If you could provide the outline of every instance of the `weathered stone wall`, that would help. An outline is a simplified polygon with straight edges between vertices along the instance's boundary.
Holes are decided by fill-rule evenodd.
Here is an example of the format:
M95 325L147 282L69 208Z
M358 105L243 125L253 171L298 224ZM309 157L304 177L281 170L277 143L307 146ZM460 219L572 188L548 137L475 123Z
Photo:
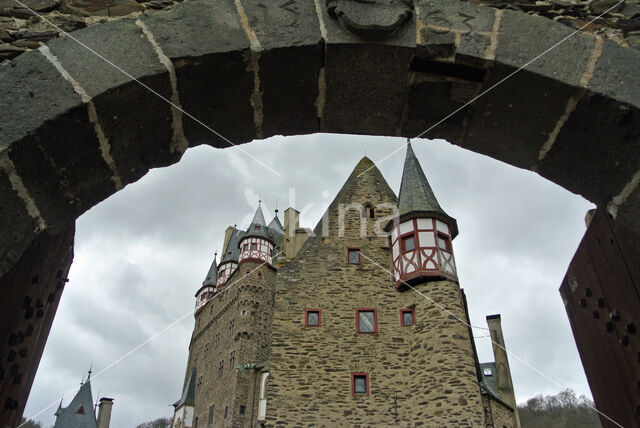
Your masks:
M514 421L514 414L512 410L503 404L491 397L489 399L489 403L493 420L493 426L496 428L512 428L515 426Z
M238 370L236 366L255 365L267 360L271 338L270 331L276 276L275 269L253 262L246 262L241 264L236 272L227 280L227 286L218 293L197 313L188 362L188 369L196 366L196 401L194 415L198 420L198 427L207 426L210 405L214 405L213 427L237 427L249 425L251 415L257 418L257 406L258 392L253 393L255 388L259 388L256 371L254 367ZM245 407L244 416L240 412L240 405ZM218 369L223 362L222 372ZM225 407L228 413L225 419Z
M368 425L389 426L482 426L485 422L472 349L467 327L417 293L396 291L390 274L391 264L388 238L359 234L360 211L354 210L345 213L344 222L339 221L339 203L395 203L395 197L388 187L380 183L382 178L376 167L360 177L356 176L374 164L367 160L360 163L329 209L329 236L309 238L296 259L280 269L274 317L267 414L267 426L295 426L315 424L322 426ZM421 284L420 289L460 318L465 319L459 285L449 280ZM377 308L378 333L374 335L356 333L356 308ZM350 374L355 372L369 373L370 396L352 396ZM322 308L322 327L304 327L305 309ZM416 325L408 327L400 327L400 309L415 308ZM363 255L359 265L346 264L346 247L361 247ZM343 222L346 226L344 237L337 236ZM373 222L366 219L369 232Z

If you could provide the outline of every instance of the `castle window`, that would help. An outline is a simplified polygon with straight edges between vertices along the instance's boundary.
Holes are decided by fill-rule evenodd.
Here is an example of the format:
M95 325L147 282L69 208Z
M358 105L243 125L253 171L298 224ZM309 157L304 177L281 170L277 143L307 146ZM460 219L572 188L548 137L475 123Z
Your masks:
M234 367L235 357L235 351L232 351L230 354L230 368L232 371Z
M84 407L82 406L80 406L76 412L76 414L80 414L84 415L85 413Z
M240 407L239 405L239 413L240 415L244 415L246 411L246 406L241 405Z
M257 250L257 243L252 243L251 246L251 250Z
M415 249L415 246L414 235L412 234L402 238L402 246L403 252L406 252L411 251Z
M365 309L356 309L356 332L360 334L377 334L378 330L377 321L377 309L367 308Z
M483 375L486 376L492 376L492 372L491 368L484 368L483 371Z
M213 421L214 411L214 405L211 405L209 409L208 418L208 425L212 425Z
M347 263L350 264L360 264L360 248L347 248Z
M228 415L228 406L225 406L224 413L224 418L226 419Z
M368 396L370 392L369 383L369 377L368 373L352 373L351 375L352 395L357 396Z
M248 248L248 244L244 244L243 247L243 251L247 251L249 247Z
M411 326L415 324L415 311L412 309L403 309L400 311L401 317L401 324L403 327L407 326Z
M375 218L375 211L372 205L368 204L364 206L362 210L362 218Z
M260 272L258 272L257 276L259 281L260 280L262 279L262 273Z
M194 423L193 428L197 428L198 424L198 417L196 417L194 421Z
M221 377L223 373L224 367L224 360L221 360L219 364L218 372L218 376Z
M449 237L448 236L438 232L437 237L438 247L441 249L446 251L451 252L451 241Z
M305 312L305 327L321 327L322 322L321 313L321 309L306 309Z

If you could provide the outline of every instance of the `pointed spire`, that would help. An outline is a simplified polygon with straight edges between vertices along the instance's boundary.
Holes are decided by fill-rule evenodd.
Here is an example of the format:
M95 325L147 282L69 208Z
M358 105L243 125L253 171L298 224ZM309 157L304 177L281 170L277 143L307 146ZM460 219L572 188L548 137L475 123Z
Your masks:
M420 164L412 148L410 141L408 139L402 178L398 200L398 207L400 217L416 212L431 213L445 221L452 227L454 237L458 233L456 220L448 215L440 206Z
M261 206L261 199L253 219L242 240L244 237L253 236L261 237L269 239L273 239L270 232L268 230Z
M256 224L262 226L266 226L266 224L262 210L261 205L262 200L259 200L259 204L251 224L252 225Z
M215 286L217 281L218 274L217 257L217 252L216 252L212 263L205 279L202 284L204 286Z
M90 379L92 372L92 368L93 360L90 365L90 367L88 371L87 383L88 381L89 383Z
M279 234L283 234L284 233L284 229L278 217L278 212L280 211L276 208L275 211L275 215L274 217L268 225L268 229L269 228ZM276 202L276 206L277 208L277 200Z

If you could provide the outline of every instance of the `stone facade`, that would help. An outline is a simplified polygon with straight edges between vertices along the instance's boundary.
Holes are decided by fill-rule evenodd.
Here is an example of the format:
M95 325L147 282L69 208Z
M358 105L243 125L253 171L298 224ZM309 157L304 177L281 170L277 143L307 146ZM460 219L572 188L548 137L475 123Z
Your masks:
M196 323L191 343L187 374L196 368L195 411L191 427L302 426L405 426L518 427L512 408L501 403L484 387L469 327L465 299L458 283L449 279L437 278L414 285L416 289L397 289L392 273L390 242L383 229L397 214L397 198L373 163L365 157L357 166L315 229L292 259L272 267L265 263L242 262L220 290L196 311ZM358 332L358 309L375 312L374 333ZM366 393L356 393L354 376L366 377ZM404 325L402 310L410 310L414 314L411 325ZM308 322L307 311L318 313L318 322ZM349 256L349 250L357 250L357 264Z

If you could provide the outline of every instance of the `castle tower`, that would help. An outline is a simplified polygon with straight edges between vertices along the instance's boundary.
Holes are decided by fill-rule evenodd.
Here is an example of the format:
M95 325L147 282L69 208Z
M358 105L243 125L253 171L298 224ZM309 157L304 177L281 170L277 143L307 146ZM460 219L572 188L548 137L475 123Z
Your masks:
M394 277L398 288L406 284L410 285L432 279L446 278L457 280L457 275L452 245L452 241L458 234L457 222L441 208L409 142L408 142L398 202L398 215L387 228L391 228L391 238Z
M251 223L245 234L241 237L238 243L240 251L239 255L238 264L241 264L246 261L252 261L261 263L264 262L271 266L274 253L275 240L266 224L260 203L259 204L257 210Z
M206 304L209 299L213 297L216 291L216 286L218 278L218 268L216 260L217 254L216 254L209 270L206 277L201 286L198 290L195 295L196 300L195 309L195 314Z
M55 414L56 420L53 428L109 428L113 399L104 397L100 399L99 412L96 420L91 385L91 370L89 370L89 374L86 381L82 382L80 388L67 407L62 407L62 400Z
M224 286L231 275L237 268L239 257L239 242L244 233L234 227L227 230L229 237L225 239L225 245L223 249L223 254L218 269L218 276L216 284L217 289L224 287Z

